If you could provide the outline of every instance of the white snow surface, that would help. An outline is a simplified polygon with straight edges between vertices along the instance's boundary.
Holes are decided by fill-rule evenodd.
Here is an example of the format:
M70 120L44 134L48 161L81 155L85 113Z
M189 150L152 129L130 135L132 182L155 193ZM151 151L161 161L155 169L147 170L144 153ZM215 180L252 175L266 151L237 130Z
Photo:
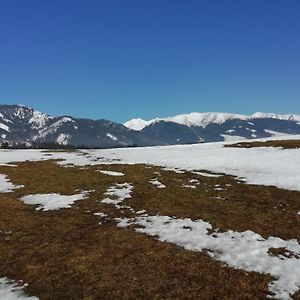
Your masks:
M249 139L239 136L233 135L235 136L231 135L227 135L223 134L224 135L221 135L227 143L228 142L244 141L248 140L249 142Z
M112 171L104 170L97 170L97 171L106 175L115 176L125 176L125 174L121 172Z
M38 300L38 298L36 297L30 297L25 295L23 291L24 285L22 286L18 285L16 282L8 280L5 276L4 278L0 278L0 300Z
M7 175L1 174L0 175L0 193L7 193L12 192L16 189L23 187L23 186L18 185L14 185L14 184L10 182Z
M147 121L144 120L140 118L136 118L126 122L126 123L122 124L126 127L133 130L139 131L143 129L145 127L149 125L153 122L153 120Z
M109 188L105 193L105 195L109 197L107 197L101 201L102 203L115 205L116 206L121 203L126 199L131 198L131 194L133 187L130 183L123 183L121 184L117 184Z
M300 246L297 240L290 240L286 241L276 237L269 237L267 240L258 234L251 231L239 232L232 231L208 233L213 228L210 224L202 220L198 220L194 221L188 218L184 219L178 219L167 216L151 216L143 215L131 219L125 218L116 218L119 227L126 227L130 225L137 225L142 227L134 228L137 232L146 234L154 237L163 242L171 242L188 250L195 251L200 251L207 250L210 256L227 264L232 267L249 271L254 271L263 274L271 274L276 279L269 284L269 291L275 294L274 298L279 299L290 299L290 295L296 292L300 287L300 260L296 257L300 255ZM283 256L273 256L268 253L269 248L284 248L294 257L290 258Z
M79 194L71 195L62 195L55 193L47 194L43 194L27 195L20 198L20 200L24 202L25 204L34 205L40 205L35 209L37 210L48 211L54 210L58 210L64 208L70 208L72 204L76 201L81 200L87 198L88 194L88 192L84 191Z
M196 126L205 127L209 124L213 123L217 124L221 124L227 121L227 120L236 119L246 120L249 117L242 115L238 114L226 113L216 113L210 112L206 113L202 113L192 112L194 113L186 114L181 114L173 117L169 117L162 120L167 121L169 121L184 125L191 126Z
M243 179L250 184L273 185L283 189L294 190L300 191L300 149L286 149L267 147L244 149L246 148L236 148L224 147L225 142L209 143L190 145L183 145L156 147L129 148L84 150L83 152L53 152L51 156L47 156L48 153L44 153L40 150L0 150L0 165L4 165L12 162L24 161L29 160L34 161L50 159L65 159L57 163L64 166L69 165L81 166L90 165L113 164L132 164L141 163L159 166L172 170L184 170L188 171L207 170L216 173L223 173L239 177ZM300 139L299 135L295 136L290 136L280 137L280 139ZM257 139L262 141L271 139ZM89 155L82 155L85 153Z
M251 117L254 119L259 118L257 119L264 118L269 118L282 120L295 121L300 121L300 115L291 114L287 115L283 115L272 113L268 113L258 112L254 114Z
M58 144L63 145L68 145L69 141L71 137L71 135L62 133L60 133L57 138L56 141Z
M207 173L196 171L192 173L198 175L202 176L215 178L220 177L221 177L224 175L216 174Z
M34 127L37 128L42 128L46 123L49 119L53 119L53 118L41 112L35 110L34 109L33 114L29 121L29 124L34 124Z
M106 136L115 141L119 140L118 139L117 137L109 133L107 133Z
M158 180L157 178L154 178L150 180L149 183L150 183L156 187L161 189L162 188L166 188L166 185L165 185Z
M0 123L0 129L2 129L8 132L10 132L10 130L8 126L2 123Z
M200 170L206 170L217 173L223 173L236 176L245 180L250 184L255 184L271 186L276 186L283 189L294 190L300 191L300 149L284 149L268 147L254 148L247 149L243 148L223 148L224 143L206 143L208 144L186 145L181 145L161 147L155 147L124 149L104 150L94 150L102 157L118 159L124 163L142 163L166 167L173 169L177 168L183 170L191 171Z

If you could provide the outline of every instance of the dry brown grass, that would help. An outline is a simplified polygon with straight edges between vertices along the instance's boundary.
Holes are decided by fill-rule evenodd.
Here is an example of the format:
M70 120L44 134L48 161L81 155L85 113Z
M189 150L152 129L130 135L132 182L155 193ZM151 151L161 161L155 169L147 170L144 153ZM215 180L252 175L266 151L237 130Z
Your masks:
M17 168L9 167L0 167L0 173L7 174L15 184L25 184L24 188L8 194L0 194L0 277L4 276L17 280L21 279L29 283L26 292L44 299L265 299L267 294L267 285L271 278L254 272L246 272L234 269L212 259L204 253L192 252L168 243L162 243L144 235L139 234L128 228L117 228L113 218L128 214L99 202L107 188L115 183L132 182L134 188L133 197L125 202L136 210L145 209L150 213L182 217L201 218L211 223L222 230L232 229L240 231L249 229L259 233L266 237L272 235L284 238L300 238L299 221L296 214L300 209L300 193L280 190L274 187L248 186L228 176L216 178L205 177L189 173L179 174L154 167L149 168L142 165L115 165L92 167L85 169L59 167L54 161L20 163ZM57 192L63 194L73 194L76 189L95 190L88 199L76 202L70 209L46 212L36 211L34 206L25 205L17 198L29 194ZM98 168L123 172L127 175L123 177L113 177L94 171ZM108 213L111 217L99 226L99 218L92 216L94 212ZM149 183L150 179L155 177L165 184L167 189L158 189ZM183 188L182 185L195 178L201 182L196 189ZM215 191L216 183L226 190Z
M284 149L293 149L300 148L300 140L280 140L276 141L272 141L258 142L259 141L253 142L240 142L238 143L225 145L225 147L245 148L264 147L280 147Z

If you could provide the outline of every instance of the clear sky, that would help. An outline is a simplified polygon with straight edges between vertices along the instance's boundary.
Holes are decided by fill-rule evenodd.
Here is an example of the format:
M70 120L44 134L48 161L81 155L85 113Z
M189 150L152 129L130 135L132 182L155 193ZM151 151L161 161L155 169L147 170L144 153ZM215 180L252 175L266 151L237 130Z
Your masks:
M119 122L123 122L134 117L149 119L158 116L165 117L181 113L210 111L243 113L247 114L259 111L282 113L300 113L300 0L68 0L0 0L0 104L21 103L53 115L70 115L97 119L104 118Z

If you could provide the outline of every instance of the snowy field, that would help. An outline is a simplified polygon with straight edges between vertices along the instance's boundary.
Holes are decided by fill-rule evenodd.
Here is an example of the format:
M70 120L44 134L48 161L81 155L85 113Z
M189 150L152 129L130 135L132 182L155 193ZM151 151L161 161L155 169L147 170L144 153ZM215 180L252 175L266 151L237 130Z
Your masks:
M40 150L2 150L0 153L0 164L3 165L20 161L34 161L50 159L64 159L58 164L81 166L89 165L122 163L123 164L135 164L140 163L154 165L174 169L191 171L204 170L236 176L250 184L271 185L284 189L300 191L300 149L285 149L268 147L254 148L249 149L224 147L224 142L212 143L189 145L182 145L158 147L130 148L126 148L103 150L85 150L82 152L60 152L46 153ZM288 136L287 138L300 139L300 136ZM112 175L123 175L121 174L109 174Z
M100 150L86 150L70 152L56 152L37 150L0 150L0 165L12 168L17 168L17 162L32 161L40 161L55 159L60 166L71 168L75 166L85 170L90 166L100 165L94 173L114 179L116 183L108 188L97 202L110 207L121 213L118 217L99 211L90 214L100 219L99 227L103 220L113 220L117 228L131 228L139 234L145 234L160 241L174 244L187 250L199 252L206 251L211 258L225 263L229 266L238 269L272 275L274 279L269 284L268 289L276 299L290 299L291 295L300 289L300 245L297 239L285 240L275 236L263 237L259 234L250 230L240 232L229 230L220 232L205 220L199 219L182 218L160 214L153 215L145 210L136 211L133 207L126 204L127 200L132 198L135 188L134 183L121 181L128 174L119 171L99 169L104 165L109 168L114 165L129 164L127 165L144 164L162 167L162 170L172 170L179 174L189 171L193 174L210 178L217 180L225 175L233 175L249 184L275 186L282 189L300 191L300 149L286 149L267 147L245 149L224 147L225 142L205 144ZM72 207L76 201L84 201L96 190L74 190L74 195L62 195L58 193L30 194L22 196L18 200L28 205L35 205L37 213L46 214L50 211L55 211ZM22 287L4 277L0 279L0 299L27 299L22 291ZM0 193L11 194L23 187L22 185L14 185L6 174L0 174ZM154 172L154 176L146 181L159 192L167 189L168 185L159 180L160 172ZM182 188L195 189L202 184L196 179L190 179L187 184L181 184ZM268 251L272 249L285 249L285 255L272 256ZM218 183L214 188L216 192L223 190ZM130 217L121 215L127 211ZM33 296L28 299L38 299Z

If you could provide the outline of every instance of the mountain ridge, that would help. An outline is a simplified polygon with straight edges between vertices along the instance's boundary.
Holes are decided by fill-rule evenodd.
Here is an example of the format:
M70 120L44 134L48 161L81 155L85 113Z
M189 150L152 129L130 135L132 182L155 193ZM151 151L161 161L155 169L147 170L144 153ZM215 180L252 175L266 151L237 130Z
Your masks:
M29 145L35 144L52 143L66 146L71 145L77 147L84 146L98 148L105 148L139 146L151 146L213 142L228 140L262 138L290 134L300 134L300 115L279 115L271 113L256 113L250 116L230 113L197 113L183 114L166 118L158 118L147 121L140 119L134 119L123 124L119 124L105 119L94 120L81 118L75 118L71 116L52 116L22 105L0 105L0 142L12 143L21 143Z
M233 113L209 112L201 112L203 113L196 112L192 112L187 114L181 114L170 117L162 118L156 118L149 120L144 120L140 118L135 118L128 121L123 124L125 126L136 131L141 130L147 126L160 121L171 122L177 123L182 125L206 127L207 125L212 123L221 124L229 120L234 119L248 120L257 119L265 119L267 118L274 119L300 122L300 115L292 114L281 114L269 113L257 112L250 115L237 114Z

